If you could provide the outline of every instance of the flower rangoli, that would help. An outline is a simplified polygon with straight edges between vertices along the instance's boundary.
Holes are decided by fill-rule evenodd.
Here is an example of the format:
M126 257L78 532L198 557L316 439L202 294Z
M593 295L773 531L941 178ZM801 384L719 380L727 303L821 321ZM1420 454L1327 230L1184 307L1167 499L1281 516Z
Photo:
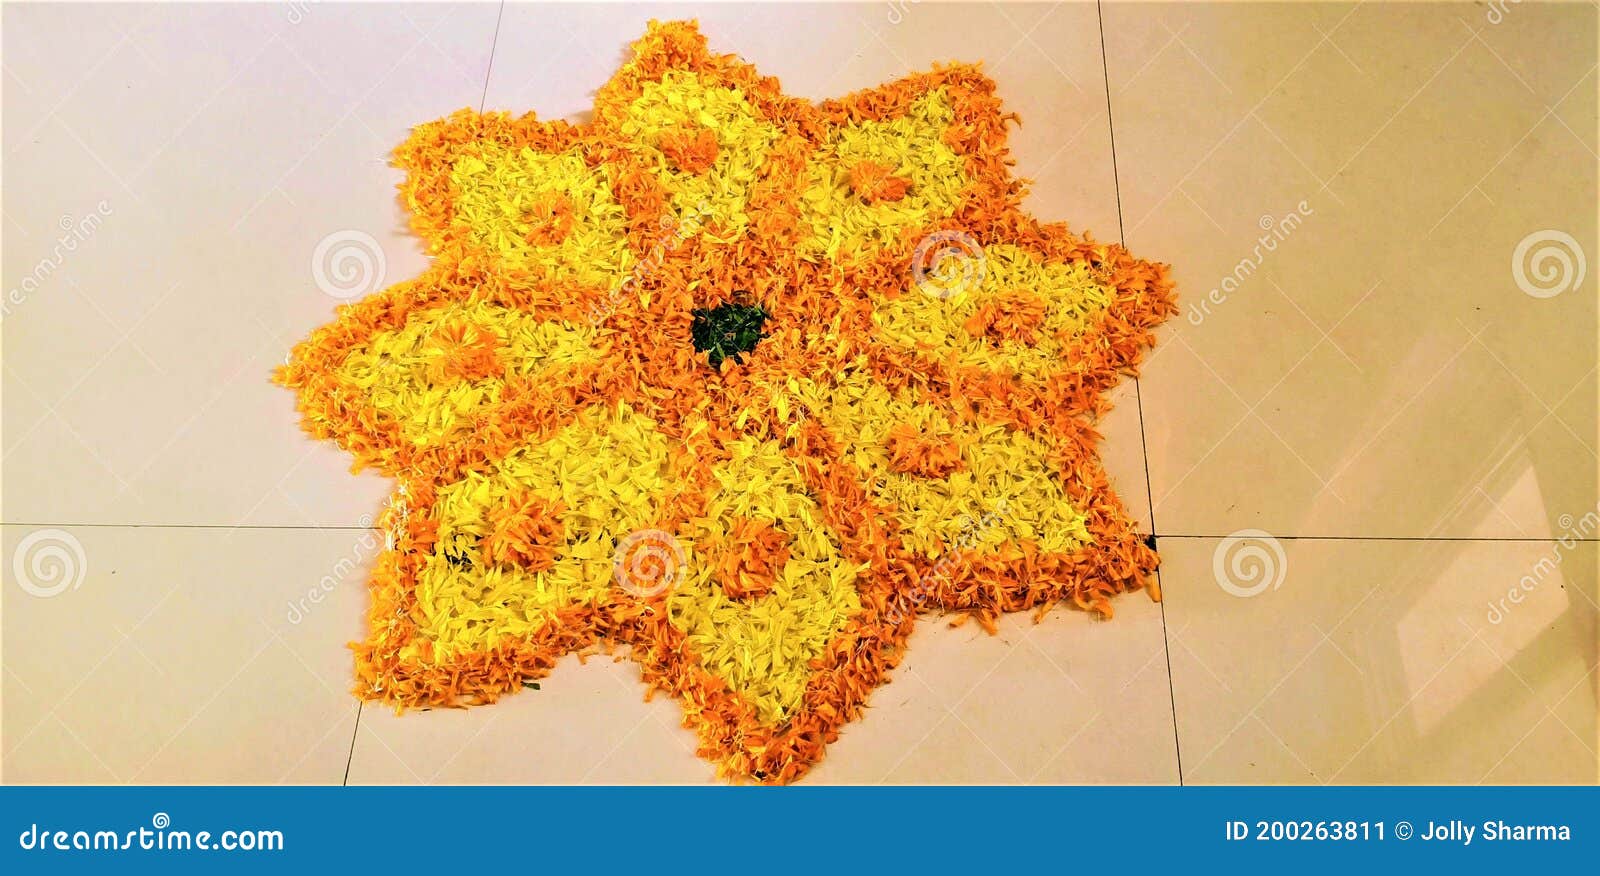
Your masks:
M356 646L359 695L401 708L488 703L546 674L564 654L617 646L641 666L646 685L678 696L705 755L730 779L788 783L812 767L898 661L919 612L967 612L991 628L997 614L1064 604L1109 615L1111 596L1153 586L1155 559L1106 483L1092 425L1108 407L1104 393L1138 362L1156 324L1174 311L1166 268L1027 216L1005 143L1010 117L977 67L950 65L819 105L789 96L732 55L712 55L693 23L652 24L621 71L597 93L592 121L582 125L466 110L418 128L394 154L413 225L433 259L422 275L347 306L296 348L276 379L297 391L305 427L398 481L381 523L390 539L372 575L369 637Z

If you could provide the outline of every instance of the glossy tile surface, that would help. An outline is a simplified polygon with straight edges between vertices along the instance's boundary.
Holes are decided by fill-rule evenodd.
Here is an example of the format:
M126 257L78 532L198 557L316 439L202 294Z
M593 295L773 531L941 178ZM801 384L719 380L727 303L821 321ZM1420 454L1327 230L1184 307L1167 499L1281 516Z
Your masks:
M807 780L814 783L1596 782L1597 536L1596 48L1593 4L1512 5L1497 23L1469 4L1239 4L307 5L7 5L4 9L3 423L0 780L8 782L697 783L715 780L669 697L646 703L632 663L570 658L540 685L488 708L396 714L353 700L349 640L362 636L371 530L389 484L298 433L290 397L265 375L339 300L416 274L426 263L397 203L387 154L411 126L468 105L578 119L649 18L698 17L714 48L738 53L807 99L833 97L947 60L982 60L1022 122L1011 138L1033 211L1173 265L1181 304L1141 377L1116 389L1102 457L1132 516L1161 537L1163 604L1126 597L1109 623L1069 611L1004 619L997 635L927 617L900 667ZM357 242L350 262L315 262L326 240ZM55 594L54 558L68 561L67 587Z
M1158 531L1222 535L1247 526L1276 533L1352 536L1553 537L1559 516L1596 507L1596 273L1577 266L1594 255L1596 162L1594 46L1594 6L1583 4L1518 7L1497 26L1476 5L1371 3L1362 5L1116 4L1104 8L1108 76L1126 240L1134 250L1174 263L1183 314L1170 325L1144 383L1144 415Z
M1597 560L1600 548L1595 542L1399 541L1241 538L1164 539L1163 579L1170 582L1166 606L1173 684L1187 783L1593 783L1596 775Z
M350 694L350 654L343 644L361 635L366 569L382 541L374 530L323 531L210 528L145 528L98 526L47 528L4 526L0 536L9 563L3 597L3 776L6 783L272 784L277 783L337 784L343 779L358 708Z
M353 525L374 511L388 487L376 476L348 477L348 460L334 447L300 440L289 395L266 380L294 341L330 317L338 294L367 290L416 274L425 262L393 195L399 176L385 158L413 124L480 101L498 11L492 6L175 4L98 7L16 3L5 8L4 287L13 295L4 320L4 502L6 522ZM322 264L312 264L321 240L344 231L361 236Z

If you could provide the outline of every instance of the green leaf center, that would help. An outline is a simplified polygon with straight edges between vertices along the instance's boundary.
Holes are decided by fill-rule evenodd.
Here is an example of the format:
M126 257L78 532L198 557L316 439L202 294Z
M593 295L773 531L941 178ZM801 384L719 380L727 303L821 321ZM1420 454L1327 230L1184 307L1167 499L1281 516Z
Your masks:
M712 308L693 309L691 330L694 347L697 351L709 353L709 365L719 369L724 359L731 357L738 363L743 363L742 354L752 351L763 336L761 330L769 315L761 305L725 303Z

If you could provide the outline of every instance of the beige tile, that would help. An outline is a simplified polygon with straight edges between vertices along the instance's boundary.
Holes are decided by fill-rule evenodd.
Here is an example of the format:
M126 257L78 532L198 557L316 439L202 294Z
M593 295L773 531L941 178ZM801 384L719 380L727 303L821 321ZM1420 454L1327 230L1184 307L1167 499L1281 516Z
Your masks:
M714 766L694 755L694 735L677 724L681 713L675 700L661 696L646 704L637 666L596 656L583 663L569 655L533 690L528 688L491 706L463 709L437 709L399 714L370 702L364 707L348 780L353 784L608 784L702 783L714 779Z
M921 746L951 716L943 698L916 675L911 667L918 661L909 655L902 667L891 674L890 682L873 693L863 716L845 728L836 742L829 746L823 760L803 780L806 785L856 785L879 784L890 780L890 775L913 750ZM927 630L919 630L915 638L924 641L932 634ZM993 779L999 782L1009 775L1002 767ZM913 649L927 642L918 640ZM918 781L937 781L929 777Z
M1520 244L1547 229L1587 243L1595 240L1595 154L1564 113L1585 124L1593 113L1565 103L1594 74L1594 46L1575 46L1571 33L1593 28L1592 6L1550 7L1497 28L1468 6L1403 4L1305 7L1211 4L1179 7L1129 3L1105 9L1107 56L1126 237L1134 251L1173 262L1183 316L1169 325L1141 383L1157 529L1178 534L1224 534L1248 525L1294 535L1549 537L1558 516L1597 504L1596 419L1591 376L1596 355L1596 274L1587 270L1581 284L1542 299L1520 289L1511 263Z
M1593 784L1600 779L1592 770L1589 776L1575 775L1563 768L1566 764L1594 760L1593 737L1587 743L1553 717L1548 716L1538 722L1534 727L1501 762L1497 763L1482 780L1487 784L1530 785Z
M1596 89L1596 72L1592 69L1586 77L1574 84L1554 109L1569 132L1582 141L1592 152L1596 151L1600 137L1597 133L1596 116L1598 110L1592 97Z
M1591 450L1595 450L1600 442L1600 416L1597 412L1597 407L1600 403L1600 381L1595 370L1591 370L1587 378L1577 384L1563 397L1555 401L1553 411L1561 427Z
M945 618L923 618L892 683L874 694L865 718L848 727L809 781L820 783L1086 783L1103 782L1176 783L1177 763L1159 605L1138 594L1119 599L1114 621L1098 621L1081 612L1057 610L1036 625L1030 616L1002 617L999 633L991 636L972 623L952 628Z
M1139 389L1132 379L1117 385L1107 396L1114 406L1096 427L1102 436L1099 452L1113 490L1121 500L1126 511L1141 533L1153 532L1150 512L1151 506L1146 469L1143 425L1141 421Z
M680 725L677 707L674 703L671 708L651 708L651 719L636 724L615 748L593 767L583 779L586 783L608 785L681 785L712 784L716 782L713 765L695 755L696 740L694 734Z
M585 4L506 4L499 21L504 46L519 46L519 51L498 52L487 80L483 107L518 114L533 112L541 119L567 118L577 123L589 119L594 92L608 79L624 59L627 44L644 33L643 20L638 27L610 25L611 18L632 11L622 5L602 7Z
M1184 781L1188 784L1231 784L1276 785L1308 784L1317 782L1317 775L1283 741L1272 729L1259 719L1252 717L1247 719L1218 744L1214 754L1198 766L1185 766Z
M1570 59L1592 55L1595 49L1592 37L1598 19L1593 5L1576 5L1570 8L1555 4L1527 4L1527 8L1506 9L1497 16L1488 8L1472 10L1471 14L1462 13L1463 21L1477 28L1482 21L1492 25L1479 31L1479 39L1503 64L1506 74L1515 78L1527 91L1529 100L1552 106L1574 95ZM1588 89L1593 94L1593 70L1589 70ZM1595 110L1594 101L1587 100L1591 119Z
M415 274L425 263L393 194L400 174L387 166L387 155L413 125L481 100L497 9L487 5L451 7L396 4L372 10L346 6L166 5L105 11L91 6L44 6L8 11L5 44L7 93L4 288L23 292L5 314L6 519L19 522L352 524L375 510L386 488L380 480L327 476L347 466L345 454L300 437L289 394L266 383L293 341L330 317L336 301L317 287L310 260L321 238L347 228L372 235L391 281Z
M1185 781L1201 783L1358 783L1592 782L1595 775L1597 620L1597 546L1595 542L1349 540L1162 538L1163 574L1179 735ZM1545 743L1536 759L1524 748L1530 738Z
M1142 720L1136 708L1132 717L1123 714L1120 708L1109 704L1097 716L1065 743L1057 754L1029 777L1033 784L1054 785L1112 784L1121 785L1171 785L1179 781L1177 748L1170 721ZM1166 681L1165 665L1153 669L1152 675L1163 685ZM1170 715L1170 698L1165 704Z
M979 57L999 84L1001 98L1022 120L1010 137L1019 175L1032 181L1026 206L1044 221L1066 221L1073 230L1107 242L1120 240L1109 126L1104 99L1104 74L1099 47L1099 24L1095 8L1087 4L1050 4L1040 10L1012 5L995 6L1011 29L997 28L1008 47Z
M7 526L1 539L8 572L3 595L5 667L4 780L33 782L248 783L304 782L338 783L343 775L357 715L348 642L359 636L365 605L364 570L381 545L372 531L236 530L209 528L72 527L63 531ZM15 577L12 563L19 562L27 577Z
M14 747L8 750L3 763L6 784L112 784L126 780L114 772L92 748L79 741L70 728L52 715L46 715L33 730Z
M1176 754L1170 695L1166 687L1165 654L1159 636L1159 607L1137 596L1117 620L1106 623L1071 617L1065 625L1050 623L1023 633L1024 640L955 710L955 714L1022 780L1079 783L1111 781L1111 771L1137 764L1148 765L1145 781L1176 782ZM1106 749L1106 735L1117 737L1117 747Z
M947 714L924 739L893 767L883 781L888 784L995 785L1017 783L1021 780L984 740L953 714Z

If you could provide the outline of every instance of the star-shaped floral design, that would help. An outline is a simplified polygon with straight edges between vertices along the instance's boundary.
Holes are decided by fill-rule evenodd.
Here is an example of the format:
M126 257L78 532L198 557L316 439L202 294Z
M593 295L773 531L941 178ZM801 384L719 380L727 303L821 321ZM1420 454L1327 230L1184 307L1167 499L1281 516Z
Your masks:
M369 638L357 646L358 693L400 708L489 702L542 676L566 653L624 644L650 688L677 694L706 755L730 778L787 783L813 765L896 663L920 611L966 612L990 627L997 614L1067 604L1109 615L1109 597L1153 585L1156 557L1134 530L1094 454L1105 391L1137 363L1155 325L1174 311L1166 268L1025 215L1005 144L1009 116L977 67L950 65L819 105L791 97L732 55L712 55L693 23L652 24L621 71L597 93L592 121L582 125L466 110L416 129L394 158L407 175L400 192L434 261L422 275L350 305L296 348L276 379L297 391L306 429L398 480L382 523L390 538L373 574Z

